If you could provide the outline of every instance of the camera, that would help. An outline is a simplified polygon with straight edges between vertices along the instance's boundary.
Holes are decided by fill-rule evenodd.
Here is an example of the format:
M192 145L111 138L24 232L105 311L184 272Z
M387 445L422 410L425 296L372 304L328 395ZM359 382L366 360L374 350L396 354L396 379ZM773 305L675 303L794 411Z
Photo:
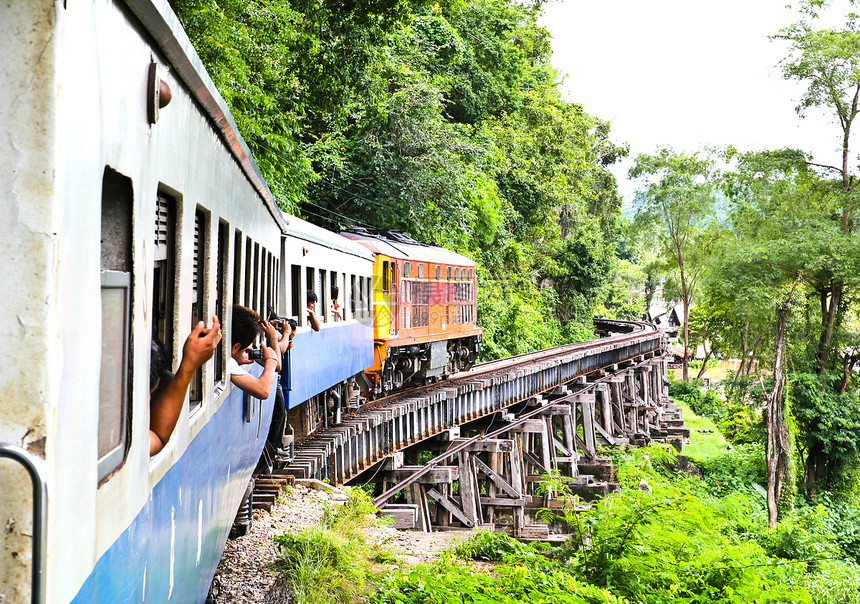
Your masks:
M253 361L263 359L262 354L263 352L261 348L255 348L257 349L252 349L248 351L248 359Z
M268 314L268 321L273 323L276 322L285 323L289 324L292 331L295 331L297 327L297 321L291 318L278 316L275 312L271 305L267 306Z

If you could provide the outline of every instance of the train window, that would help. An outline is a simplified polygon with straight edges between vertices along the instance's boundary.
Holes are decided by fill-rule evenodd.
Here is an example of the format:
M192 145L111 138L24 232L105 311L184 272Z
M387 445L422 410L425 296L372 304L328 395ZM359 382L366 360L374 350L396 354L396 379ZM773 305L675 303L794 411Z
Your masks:
M447 267L447 280L449 280L450 282L452 275L452 269L449 265L449 267Z
M340 309L340 288L338 284L338 273L335 271L330 271L330 296L331 300L337 299L337 305ZM332 319L335 320L334 314L336 311L332 308ZM331 308L331 303L327 305Z
M382 261L382 289L384 294L386 295L390 292L389 261Z
M267 296L268 292L269 277L267 259L268 261L268 252L265 247L261 247L260 250L259 265L257 266L257 270L259 277L259 296L257 309L262 318L266 316L264 312L269 298Z
M436 268L436 279L439 280L441 279L441 266L437 265Z
M372 296L371 281L368 277L365 284L366 288L365 295L365 308L366 316L371 317L372 315L372 309L371 305L372 301Z
M408 278L410 275L410 263L408 262L404 262L403 275L404 277Z
M455 268L455 280L459 280L460 278L460 270L459 268Z
M279 285L280 281L279 264L279 259L273 256L272 261L272 305L278 314L284 312L280 310L280 289Z
M200 321L205 320L205 294L207 290L208 278L207 264L204 259L208 256L208 237L209 217L206 211L198 208L195 212L193 253L191 302L192 303L191 322L192 328ZM197 369L190 383L190 390L189 405L192 410L198 407L203 401L203 390L202 367Z
M156 203L154 250L153 295L152 302L152 338L161 342L171 359L172 367L173 343L173 327L175 280L176 216L176 199L158 192Z
M322 322L328 322L330 318L329 315L329 296L327 295L328 289L326 277L327 277L327 271L323 269L319 269L319 300Z
M291 276L290 280L291 290L291 304L290 315L301 321L305 313L302 312L302 300L301 294L302 290L301 285L301 267L298 265L291 265Z
M253 253L252 275L246 277L249 281L253 280L252 291L252 296L249 307L260 312L261 285L260 280L261 280L260 247L259 243L254 242Z
M274 310L274 298L273 293L274 277L272 272L273 268L273 257L271 252L266 251L265 276L266 284L264 302L262 306L264 313L264 318L267 317L268 307L271 306Z
M356 279L355 275L350 275L350 306L351 318L356 318Z
M241 293L242 289L241 284L242 256L242 233L238 229L235 234L234 243L233 282L233 296L232 300L233 304L237 305L241 304ZM223 320L222 329L226 326L226 317L221 319Z
M315 269L311 267L306 267L306 291L312 291L317 293L317 288L315 274L316 273ZM302 319L306 321L306 313L302 312ZM305 298L304 303L306 307L307 304L307 293L305 293ZM318 308L314 304L313 310L316 314Z
M341 297L340 300L344 301L341 305L341 313L344 320L352 318L347 312L346 305L346 296L347 274L342 272L341 277Z
M423 268L424 267L423 263L419 263L418 266L418 278L423 278L424 275L422 274L424 273Z
M468 280L471 281L473 277L473 273L471 268L470 267L468 274Z
M98 436L98 481L104 479L123 463L127 447L130 394L130 334L132 273L132 223L133 189L131 180L107 167L103 175L101 211L101 293L102 336L99 393Z
M244 281L244 295L242 305L247 307L251 307L252 265L252 260L253 244L250 238L246 237L245 246Z
M228 223L219 220L217 238L217 264L216 287L216 299L215 303L216 315L223 324L227 306L225 300L224 291L227 286L228 262L228 252L227 248L230 229ZM214 378L216 383L222 381L224 375L225 353L225 347L223 337L218 345L214 358Z

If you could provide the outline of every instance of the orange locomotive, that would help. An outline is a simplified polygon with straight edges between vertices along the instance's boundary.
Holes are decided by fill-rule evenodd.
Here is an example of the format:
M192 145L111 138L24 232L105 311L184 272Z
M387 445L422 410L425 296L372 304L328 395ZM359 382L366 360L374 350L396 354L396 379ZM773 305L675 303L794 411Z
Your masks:
M420 243L404 235L387 231L351 229L340 234L365 246L374 254L373 285L374 329L374 365L364 372L370 396L379 396L408 385L425 384L473 366L479 353L482 331L476 324L476 284L475 263L462 255L445 249Z

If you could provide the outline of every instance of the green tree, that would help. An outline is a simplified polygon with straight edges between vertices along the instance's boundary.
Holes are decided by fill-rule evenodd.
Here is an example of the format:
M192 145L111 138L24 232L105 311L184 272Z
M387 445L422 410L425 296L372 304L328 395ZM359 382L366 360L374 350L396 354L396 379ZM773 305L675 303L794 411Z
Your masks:
M659 222L664 229L661 234L664 249L673 259L679 274L683 312L684 346L683 379L688 382L689 372L687 354L690 340L688 318L696 283L703 264L687 263L696 245L696 239L709 215L714 202L714 180L715 170L712 161L697 154L677 153L669 148L660 148L654 156L639 154L628 174L638 182L636 201L638 216Z
M788 53L781 63L784 77L802 82L807 88L796 109L801 115L813 108L822 109L835 117L840 129L840 150L841 160L838 165L810 164L835 173L839 178L839 192L837 205L839 234L847 238L853 233L859 204L857 196L854 192L856 179L851 161L850 146L853 123L860 110L860 21L854 13L847 14L843 27L837 29L816 27L829 2L819 0L801 0L799 7L803 16L798 22L781 30L774 38L788 43ZM820 373L827 373L834 332L846 298L846 278L837 268L817 289L821 307L821 329L818 346L816 370Z

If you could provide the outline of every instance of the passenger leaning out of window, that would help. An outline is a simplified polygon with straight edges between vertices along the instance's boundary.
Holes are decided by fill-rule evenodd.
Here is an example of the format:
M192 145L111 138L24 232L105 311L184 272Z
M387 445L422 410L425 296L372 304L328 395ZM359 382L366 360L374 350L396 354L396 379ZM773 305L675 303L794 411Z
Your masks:
M309 326L315 331L320 331L320 323L314 311L314 307L318 300L316 293L312 290L308 289L306 293L306 310Z
M274 327L267 321L262 321L257 311L235 304L232 308L232 333L231 356L228 360L228 370L231 381L235 386L257 398L267 399L276 381L276 376L281 367L278 349L278 336ZM243 367L256 361L263 366L263 373L258 377L254 377ZM267 343L261 343L259 350L252 349L252 345L257 336L265 333Z
M159 341L153 340L151 346L150 377L150 456L155 455L161 451L168 441L175 427L184 404L189 386L196 371L214 355L222 335L218 318L212 317L212 327L207 329L203 321L199 321L184 343L181 361L175 375L171 372L170 356Z
M331 292L331 299L330 310L332 317L334 321L339 321L344 319L342 312L342 309L339 303L339 289L337 285L332 285Z

